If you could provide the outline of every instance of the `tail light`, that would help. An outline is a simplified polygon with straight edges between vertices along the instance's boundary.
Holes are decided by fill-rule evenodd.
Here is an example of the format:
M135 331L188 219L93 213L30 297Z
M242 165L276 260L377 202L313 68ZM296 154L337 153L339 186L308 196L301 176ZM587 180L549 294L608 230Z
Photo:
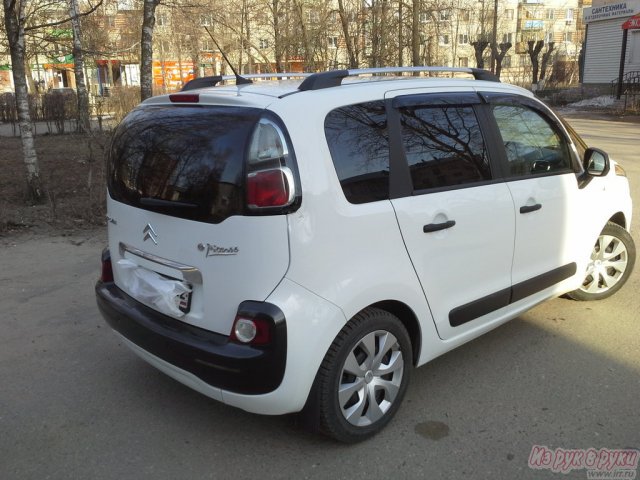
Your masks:
M110 251L106 248L102 251L101 262L101 272L100 281L104 283L109 283L114 281L112 265L110 254Z
M293 170L294 166L294 160L289 148L286 136L278 124L268 118L262 118L258 123L251 137L247 160L246 195L246 203L249 210L256 211L268 209L287 207L294 204L298 195L296 177Z
M247 205L252 209L270 207L283 207L292 203L295 186L292 172L288 167L253 172L247 175Z

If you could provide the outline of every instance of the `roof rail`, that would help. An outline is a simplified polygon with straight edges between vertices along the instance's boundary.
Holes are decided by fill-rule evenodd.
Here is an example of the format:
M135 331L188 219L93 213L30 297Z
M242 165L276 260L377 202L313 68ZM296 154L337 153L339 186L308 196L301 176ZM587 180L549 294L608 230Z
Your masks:
M239 85L238 78L234 75L199 77L192 80L186 83L180 91L186 91L201 88L212 87L223 81L235 80L237 85ZM304 78L311 76L311 73L296 73L291 72L287 73L271 73L247 74L240 76L241 79L275 79Z
M298 88L300 91L317 90L341 85L343 79L350 76L369 75L377 75L394 73L421 72L467 73L473 75L476 80L483 80L487 81L500 82L499 78L492 73L486 70L476 68L456 67L415 66L413 67L392 67L344 70L334 70L312 74L303 81Z

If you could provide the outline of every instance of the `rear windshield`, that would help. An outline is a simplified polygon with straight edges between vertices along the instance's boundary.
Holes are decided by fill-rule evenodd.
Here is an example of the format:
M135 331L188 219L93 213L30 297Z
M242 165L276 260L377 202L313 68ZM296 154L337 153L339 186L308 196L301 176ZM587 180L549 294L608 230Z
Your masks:
M230 216L244 213L244 190L243 171L244 157L249 138L262 110L242 107L174 106L149 106L140 108L129 114L116 130L108 157L109 193L113 199L136 207L193 220L217 224Z

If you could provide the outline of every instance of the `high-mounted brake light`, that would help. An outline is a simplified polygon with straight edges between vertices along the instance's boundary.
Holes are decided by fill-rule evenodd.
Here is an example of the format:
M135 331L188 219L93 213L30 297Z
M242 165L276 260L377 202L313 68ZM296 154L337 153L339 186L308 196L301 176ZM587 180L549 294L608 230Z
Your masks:
M174 103L199 103L199 94L170 94L169 97L170 101Z

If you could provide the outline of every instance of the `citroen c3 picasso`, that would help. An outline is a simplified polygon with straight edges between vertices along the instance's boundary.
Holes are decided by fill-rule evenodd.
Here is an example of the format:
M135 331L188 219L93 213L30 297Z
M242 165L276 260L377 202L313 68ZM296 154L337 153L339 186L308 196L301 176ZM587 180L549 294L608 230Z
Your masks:
M177 93L150 98L132 111L116 129L108 155L108 247L102 254L102 276L96 287L98 306L112 329L135 353L170 376L209 397L250 412L272 415L302 411L310 427L344 442L360 441L380 431L396 413L408 386L411 370L519 315L544 300L564 294L579 300L597 300L615 293L628 279L635 261L635 248L629 232L632 210L628 182L623 169L600 150L587 147L575 132L527 90L501 83L484 70L416 67L323 72L295 79L259 80L207 77Z

